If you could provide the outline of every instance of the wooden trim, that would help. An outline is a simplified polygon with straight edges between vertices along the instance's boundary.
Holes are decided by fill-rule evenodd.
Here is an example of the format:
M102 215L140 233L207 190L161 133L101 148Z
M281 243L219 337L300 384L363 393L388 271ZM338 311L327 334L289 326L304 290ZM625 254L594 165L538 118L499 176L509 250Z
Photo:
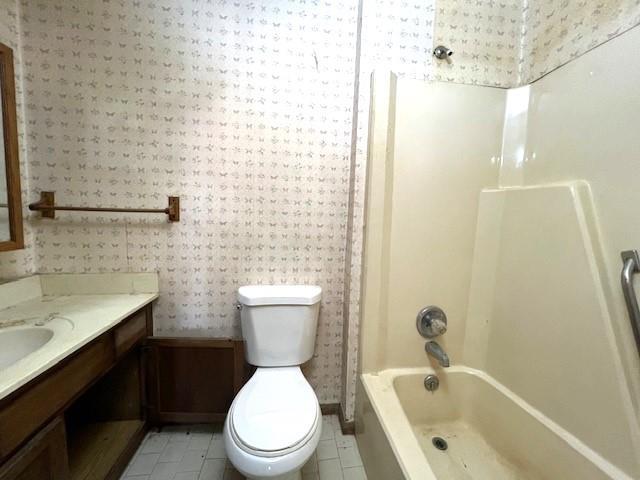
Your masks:
M145 309L146 313L147 329L147 337L149 337L153 336L153 315L151 305L150 303Z
M247 379L245 374L246 368L244 352L244 342L234 342L234 395L238 393L246 381Z
M324 415L337 415L339 411L339 407L340 408L338 403L327 403L325 404L320 404L321 412Z
M233 349L238 341L227 338L211 338L189 337L159 337L153 336L148 339L149 344L156 346L175 348L228 348Z
M148 419L149 406L148 399L149 371L152 362L149 361L149 347L147 341L147 339L153 336L153 316L151 307L146 309L146 321L147 329L146 331L147 335L143 343L141 350L141 354L139 358L140 364L140 388L142 404L142 410L141 415L144 420Z
M24 248L21 190L20 181L20 171L17 126L16 99L13 52L8 46L0 43L0 101L2 105L2 126L5 149L4 155L7 186L7 200L10 230L10 240L0 242L0 251L16 250Z
M147 326L146 311L140 311L124 323L118 326L114 330L114 341L116 358L120 358L147 336Z
M321 411L323 415L336 415L338 416L341 428L343 434L348 435L355 433L355 422L353 421L346 422L344 418L342 407L339 403L332 403L328 404L320 404Z
M338 413L341 429L343 434L348 435L355 435L355 421L353 420L349 421L345 421L344 412L342 406L340 404Z
M108 477L104 480L118 480L122 475L141 444L149 428L148 424L143 417L143 420L142 426L131 439L112 468Z

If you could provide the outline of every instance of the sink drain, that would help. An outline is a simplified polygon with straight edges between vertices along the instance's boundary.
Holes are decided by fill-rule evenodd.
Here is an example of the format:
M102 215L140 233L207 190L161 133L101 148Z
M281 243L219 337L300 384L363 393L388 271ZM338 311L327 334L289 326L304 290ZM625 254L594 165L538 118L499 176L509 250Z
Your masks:
M440 437L433 437L432 440L433 445L439 450L444 451L448 449L448 446L447 441Z

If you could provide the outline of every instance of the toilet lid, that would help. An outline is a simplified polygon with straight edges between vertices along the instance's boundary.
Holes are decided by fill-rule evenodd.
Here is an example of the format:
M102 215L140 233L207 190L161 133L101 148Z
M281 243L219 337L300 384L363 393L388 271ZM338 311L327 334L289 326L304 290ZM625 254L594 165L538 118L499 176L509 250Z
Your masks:
M318 413L318 402L313 390L302 374L299 367L277 367L275 368L259 368L238 394L232 407L232 425L237 438L252 450L270 452L288 449L303 441L309 434L315 425Z

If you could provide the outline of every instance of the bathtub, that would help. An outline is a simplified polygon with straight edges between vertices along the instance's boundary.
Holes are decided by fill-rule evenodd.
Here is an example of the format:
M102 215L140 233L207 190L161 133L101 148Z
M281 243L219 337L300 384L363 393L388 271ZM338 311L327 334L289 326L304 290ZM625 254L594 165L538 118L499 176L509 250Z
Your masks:
M408 479L413 480L456 480L460 479L489 480L515 479L524 480L590 480L609 479L632 480L629 476L603 458L575 437L550 420L484 372L461 366L436 371L430 368L392 369L361 375L357 386L356 433L367 475L370 480ZM437 374L441 384L436 392L427 392L423 383L426 374ZM439 437L447 443L446 450L439 450L433 443L434 437Z

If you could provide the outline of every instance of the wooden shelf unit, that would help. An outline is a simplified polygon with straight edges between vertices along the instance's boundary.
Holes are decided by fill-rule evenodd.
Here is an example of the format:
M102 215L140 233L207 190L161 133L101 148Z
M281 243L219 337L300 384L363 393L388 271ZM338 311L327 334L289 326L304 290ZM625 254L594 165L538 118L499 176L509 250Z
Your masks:
M70 480L90 480L111 478L120 473L122 463L126 465L131 455L131 446L137 447L144 433L145 428L144 421L137 419L133 420L121 420L107 421L87 424L75 431L68 441Z

